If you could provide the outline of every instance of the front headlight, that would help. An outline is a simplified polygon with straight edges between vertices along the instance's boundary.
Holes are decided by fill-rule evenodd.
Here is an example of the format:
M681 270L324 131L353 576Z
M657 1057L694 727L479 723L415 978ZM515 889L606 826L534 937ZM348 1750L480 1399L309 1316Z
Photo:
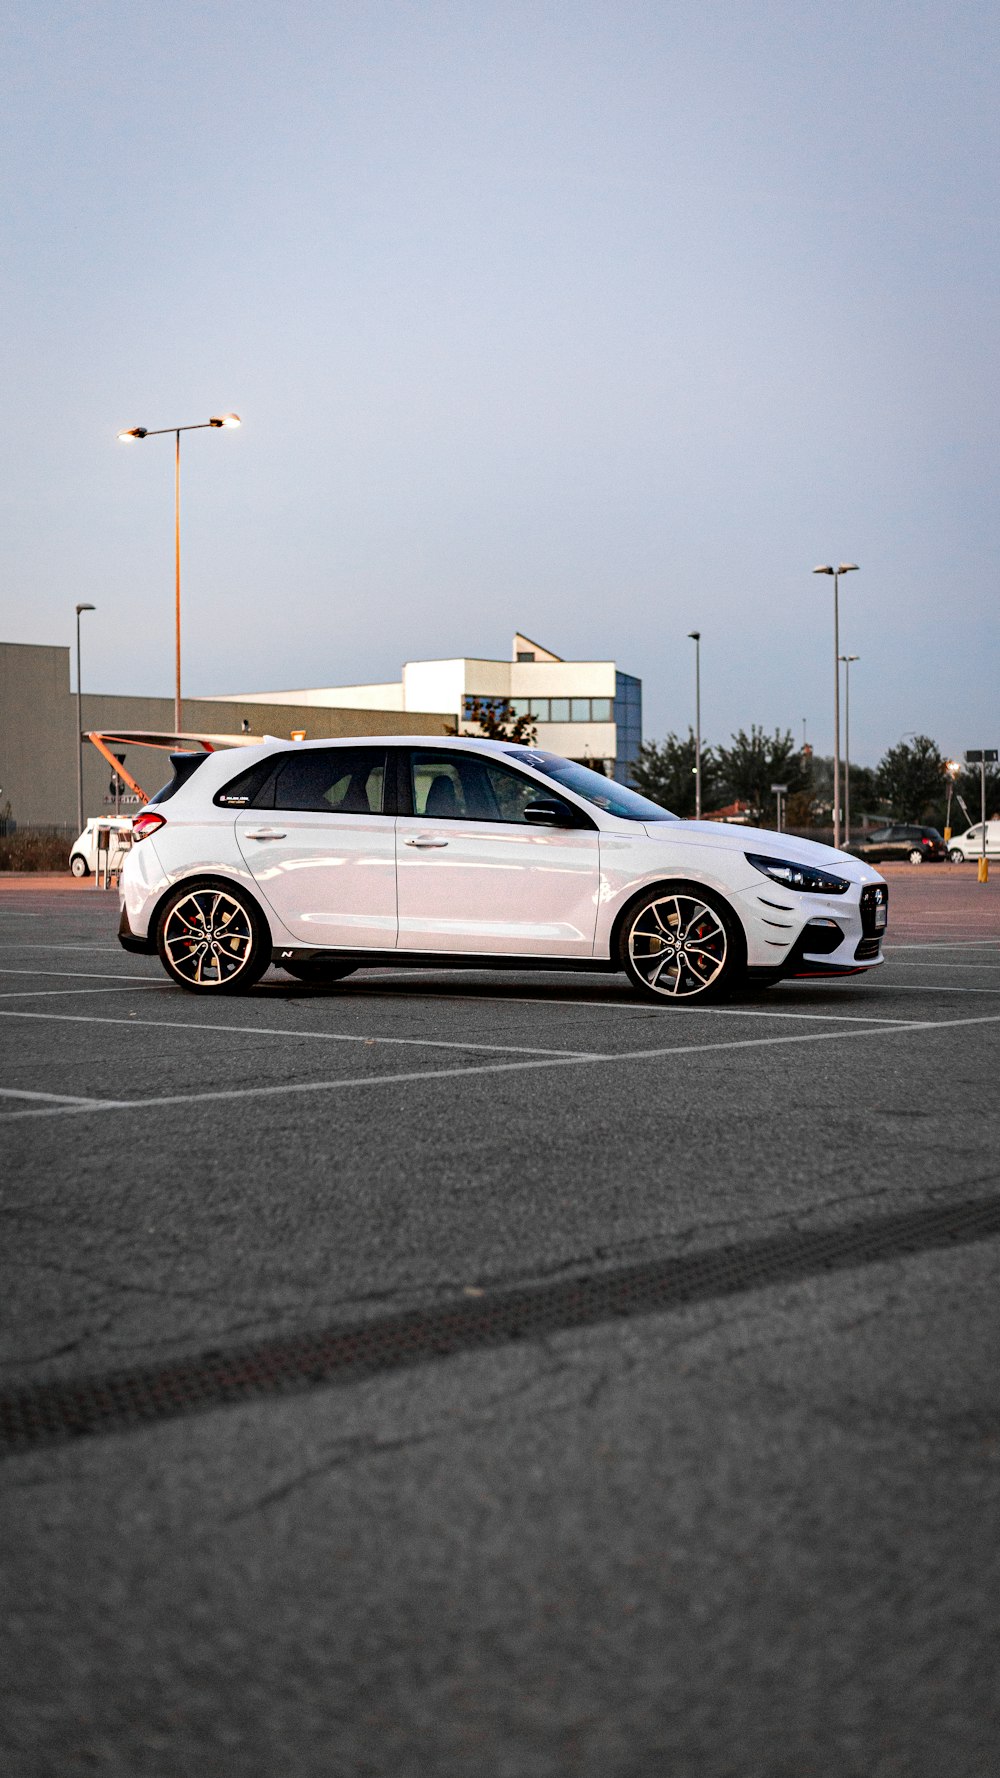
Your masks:
M838 895L844 894L851 886L847 880L815 867L763 855L746 853L745 857L753 867L771 879L797 891Z

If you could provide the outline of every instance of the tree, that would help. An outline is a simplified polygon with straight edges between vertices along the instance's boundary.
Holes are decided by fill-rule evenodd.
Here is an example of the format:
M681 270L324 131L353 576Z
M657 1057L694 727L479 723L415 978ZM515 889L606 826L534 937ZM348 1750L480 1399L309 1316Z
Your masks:
M732 747L717 749L722 792L730 799L748 803L758 820L775 801L770 785L775 782L786 784L791 795L810 788L809 763L797 745L791 730L781 731L776 729L773 736L766 735L761 727L753 723L749 736L742 729L732 736Z
M534 718L529 714L515 715L512 704L507 700L473 698L466 706L465 719L478 725L477 731L467 730L461 732L468 736L507 741L530 746L536 744L537 734ZM446 725L446 733L457 735L460 731L457 725Z
M916 735L911 742L902 741L885 753L877 769L876 782L879 793L890 803L894 818L904 822L921 822L929 815L938 814L944 788L944 761L936 743L928 736Z
M693 730L683 740L671 731L662 743L646 742L641 744L638 756L631 769L630 778L632 785L642 794L681 817L690 818L695 814L696 800L695 757L696 750ZM702 808L712 806L717 770L713 749L702 747Z

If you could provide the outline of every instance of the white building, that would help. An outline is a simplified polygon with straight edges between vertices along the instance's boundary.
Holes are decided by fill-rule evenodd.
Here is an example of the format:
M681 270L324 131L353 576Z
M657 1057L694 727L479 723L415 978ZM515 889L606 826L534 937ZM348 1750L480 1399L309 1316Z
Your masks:
M241 694L227 701L442 714L452 717L463 732L476 732L470 714L474 700L512 706L515 714L531 714L535 720L538 746L569 758L602 763L608 775L625 782L642 740L641 680L619 670L613 661L567 661L519 633L515 637L510 661L470 657L405 663L400 681Z

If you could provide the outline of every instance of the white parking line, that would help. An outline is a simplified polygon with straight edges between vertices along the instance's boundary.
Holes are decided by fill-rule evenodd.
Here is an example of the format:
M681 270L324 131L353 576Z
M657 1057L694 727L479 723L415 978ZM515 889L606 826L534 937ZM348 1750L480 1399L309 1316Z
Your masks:
M166 980L161 970L152 975L142 976L103 971L97 972L66 969L23 969L0 966L0 975L7 975L34 978L39 976L54 977L61 979L88 979L119 982L134 981L148 982Z
M96 1099L10 1088L0 1088L0 1098L26 1099L34 1101L43 1101L62 1106L90 1109L104 1108L104 1102Z
M439 1048L443 1049L576 1059L589 1057L592 1052L544 1046L499 1044L414 1037L377 1036L305 1030L287 1030L272 1027L236 1026L198 1021L159 1020L96 1015L65 1015L2 1009L0 1017L19 1018L88 1024L125 1025L132 1031L141 1026L164 1030L212 1032L243 1037L275 1037L360 1044ZM115 990L71 990L70 992L106 992Z
M55 997L74 995L148 991L169 988L170 983L124 981L116 987L94 987L54 990L44 989L5 991L0 992L0 1000L8 998Z
M213 1102L242 1101L416 1083L450 1081L461 1078L555 1068L649 1061L695 1054L869 1038L1000 1023L1000 1014L958 1019L906 1022L861 1030L800 1034L670 1046L617 1053L585 1053L536 1057L519 1061L488 1063L451 1069L410 1071L406 1073L224 1089L123 1100L102 1100L89 1105L56 1106L42 1110L13 1112L0 1121L7 1123L38 1117L83 1115L92 1110L162 1109ZM18 1016L47 1018L61 1015L27 1014Z
M969 940L912 942L889 942L886 946L886 954L893 954L899 950L961 949L978 948L1000 948L1000 940L979 940L971 939Z

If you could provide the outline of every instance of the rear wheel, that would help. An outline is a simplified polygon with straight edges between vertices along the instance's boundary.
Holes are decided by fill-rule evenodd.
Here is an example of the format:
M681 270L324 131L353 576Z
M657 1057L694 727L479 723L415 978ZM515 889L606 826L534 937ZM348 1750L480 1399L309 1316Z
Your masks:
M89 868L86 859L82 854L75 853L71 856L70 863L70 869L73 876L79 879L85 877L89 874Z
M234 884L209 883L179 888L168 898L158 921L157 948L165 970L177 983L189 991L216 994L239 993L253 986L267 970L271 955L271 940L265 921L250 896Z
M621 960L632 983L643 998L674 1005L719 1000L745 982L746 950L742 927L730 908L718 897L694 884L662 885L645 893L630 910L621 929Z
M302 959L282 961L280 967L298 980L319 985L336 982L355 972L357 966L331 958L318 957L311 959Z
M924 860L923 852L918 848L912 848L908 854L908 859L911 864L921 864Z

